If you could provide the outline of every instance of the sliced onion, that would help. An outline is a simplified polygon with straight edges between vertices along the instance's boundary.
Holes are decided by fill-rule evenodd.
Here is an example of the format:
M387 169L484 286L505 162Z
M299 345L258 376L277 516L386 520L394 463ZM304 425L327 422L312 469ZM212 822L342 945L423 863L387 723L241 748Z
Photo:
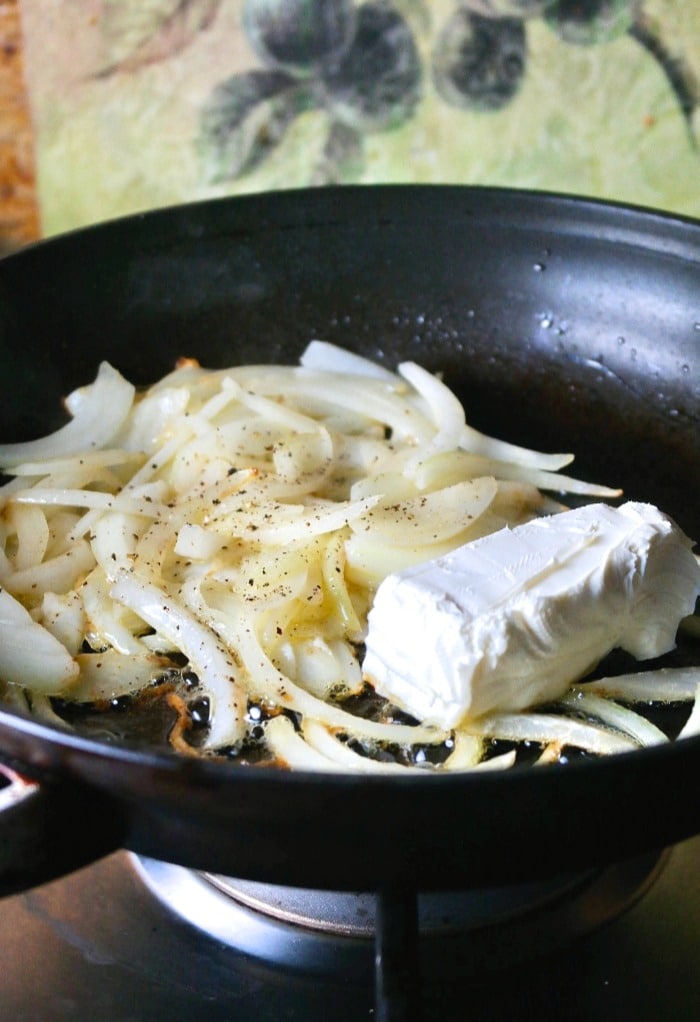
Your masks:
M13 495L12 500L17 503L82 508L101 511L112 510L153 518L164 517L167 513L167 508L158 500L163 494L163 485L156 483L132 493L125 490L115 495L86 489L64 489L39 486L19 491Z
M479 763L483 755L484 745L482 738L463 731L456 731L452 739L453 750L443 764L443 769L450 770L457 770L471 769Z
M303 368L318 372L332 372L347 375L365 376L381 380L396 381L396 375L375 362L332 344L319 340L312 340L307 346L300 358L300 364Z
M83 450L93 450L104 447L111 441L126 419L132 407L135 391L135 387L106 361L100 365L95 382L81 393L80 399L73 402L74 418L54 433L36 440L0 446L0 465L7 468L32 460L41 460L75 454Z
M668 741L667 736L655 725L639 714L610 700L576 688L559 701L565 707L595 718L607 726L628 734L641 745L649 745L662 744Z
M598 497L619 497L621 490L587 482L555 471L550 471L524 463L515 463L462 450L449 450L431 456L418 462L412 472L418 486L422 489L430 486L433 479L447 472L456 478L472 478L476 476L492 475L500 480L527 483L542 490Z
M215 748L237 744L245 735L246 697L239 682L239 670L232 656L225 648L217 635L199 621L177 600L155 585L144 582L124 572L113 587L111 593L114 599L128 607L159 632L186 656L200 680L201 691L209 697L211 723L206 742L207 747Z
M352 530L356 533L371 532L374 541L394 546L407 547L426 546L425 560L432 556L430 549L433 544L445 543L466 532L490 506L497 494L497 483L491 476L463 481L442 489L405 500L389 503L374 498L376 506L357 516L350 522Z
M404 744L440 744L447 737L446 733L429 726L382 723L355 716L333 704L324 702L294 683L276 668L264 650L256 633L255 620L247 611L243 604L239 602L237 614L226 614L206 606L201 596L197 599L195 586L189 586L188 598L193 604L198 602L197 615L204 619L208 617L211 624L231 648L236 650L246 668L251 693L257 698L323 721L330 726L344 730L351 734L376 740Z
M29 603L39 601L45 592L49 591L61 594L66 593L77 585L92 568L94 564L94 556L88 543L82 540L63 553L25 569L7 575L2 579L3 583L13 594L25 597Z
M358 773L405 775L409 773L420 773L424 775L432 772L431 766L405 765L394 762L381 761L355 752L346 744L338 739L319 721L305 717L302 727L302 733L305 740L315 751L324 756L338 768Z
M265 725L266 742L268 749L291 769L328 773L333 772L348 772L349 768L332 760L314 748L297 733L291 720L282 714L267 721Z
M374 496L358 501L346 501L308 505L262 505L236 513L228 522L232 535L249 538L254 538L256 542L268 542L281 545L307 541L314 537L337 531L366 513L378 503L379 497ZM220 522L220 515L211 517L212 522Z
M29 687L40 693L60 694L66 692L79 673L78 665L59 641L46 629L35 621L23 605L4 589L0 589L0 677L8 683Z
M168 667L173 665L167 659L152 653L142 653L126 657L116 650L108 650L104 652L84 653L78 654L76 659L80 669L80 676L71 689L70 696L71 700L86 702L106 701L140 692L165 672Z
M109 448L102 450L80 452L79 459L74 456L60 457L39 461L27 462L13 467L12 472L16 477L32 476L39 477L65 475L71 475L75 473L77 467L93 471L127 464L142 460L144 455L139 451L129 451L118 448Z
M49 591L44 594L40 610L39 622L64 646L71 656L75 656L81 648L87 631L87 623L82 600L79 594L74 591L64 594L59 594Z
M493 771L511 768L516 763L517 755L516 750L510 750L507 752L482 761L474 767L475 770L482 771Z
M39 507L33 505L21 507L14 503L10 503L7 512L8 523L15 532L17 540L17 548L12 560L14 570L20 570L31 567L41 562L46 553L50 537L50 532L44 511Z
M593 681L581 683L579 687L580 691L632 703L654 702L667 703L690 701L695 698L697 687L700 682L700 666L676 668L661 668L613 677L607 677Z
M437 431L431 442L431 447L437 450L456 447L466 427L464 408L454 393L436 376L413 362L406 362L399 365L398 371L402 378L406 379L427 404L435 423Z
M133 388L105 363L93 385L74 392L66 402L74 421L44 440L0 448L23 475L0 490L5 513L0 526L0 573L10 591L20 593L38 634L65 636L71 665L84 635L113 646L103 661L85 658L82 694L117 695L148 683L154 652L179 649L189 659L212 706L207 749L240 742L245 732L247 694L302 716L301 734L285 715L269 721L270 741L290 764L311 769L385 770L353 752L336 734L404 745L443 743L448 735L431 727L368 721L342 709L330 697L335 685L359 686L360 670L352 643L362 640L374 587L387 573L450 551L456 545L555 508L538 491L549 488L597 495L618 493L558 474L571 456L530 451L481 434L467 425L461 404L439 377L412 363L401 365L399 375L324 342L311 342L299 368L249 365L213 373L198 369L178 370L135 401ZM584 684L564 700L564 714L496 714L453 735L454 749L439 770L503 769L515 762L515 752L483 760L484 737L540 742L545 748L538 762L556 758L565 743L604 754L666 739L638 714L612 703L696 698L698 673L648 673ZM699 729L697 702L684 733ZM390 765L389 772L434 768ZM599 721L574 720L572 708ZM130 666L118 677L121 652ZM47 702L38 684L35 699ZM145 622L157 631L144 636Z
M86 629L94 645L113 647L123 658L123 669L127 673L130 669L128 657L143 655L144 647L140 640L122 620L128 612L111 598L111 582L102 567L96 567L88 576L80 589L83 610L88 622Z
M460 441L460 446L470 452L503 461L530 466L534 468L555 471L571 463L573 459L573 454L548 454L520 447L486 435L467 424L464 429Z
M493 714L471 723L468 728L472 733L495 739L519 742L530 741L544 744L554 742L579 748L598 755L607 755L639 748L638 742L626 735L566 717L547 714L525 712L521 714Z
M700 734L700 683L697 684L694 704L689 717L684 726L677 737L681 738L686 738Z

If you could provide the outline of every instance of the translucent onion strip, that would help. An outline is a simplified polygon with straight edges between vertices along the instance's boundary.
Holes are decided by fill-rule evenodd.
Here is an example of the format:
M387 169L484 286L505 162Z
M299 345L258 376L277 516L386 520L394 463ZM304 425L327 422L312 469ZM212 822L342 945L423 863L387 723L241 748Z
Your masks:
M82 702L93 702L106 701L138 693L162 676L171 664L167 659L148 652L130 656L126 664L123 656L117 650L109 650L102 652L82 653L75 657L81 673L71 689L71 699Z
M484 737L517 742L535 742L544 744L554 742L579 748L598 755L607 755L639 748L639 743L630 737L607 729L559 715L535 713L516 714L494 714L469 724L469 731Z
M83 577L94 566L94 558L88 542L82 541L60 555L19 571L7 574L2 580L5 587L15 595L24 597L31 604L40 601L45 592L64 593L78 584Z
M79 669L77 664L64 647L49 631L33 620L23 605L4 589L0 589L0 677L3 681L30 687L39 692L54 693L65 691L78 676Z
M129 451L118 448L112 449L80 452L79 458L73 457L58 457L41 461L27 462L13 467L12 471L15 476L32 476L41 477L74 474L77 468L93 471L108 467L112 467L129 464L143 459L143 453L136 451Z
M125 673L130 673L131 663L129 658L143 654L144 648L141 641L123 621L125 614L124 608L112 599L111 584L104 570L98 567L91 572L80 588L79 593L87 623L86 629L92 645L110 646L121 656Z
M19 514L16 505L10 504L7 511L8 524L13 528L17 539L17 548L12 560L13 569L18 570L29 568L41 562L45 555L49 544L50 532L45 513L40 507L29 507Z
M607 726L614 728L631 736L641 745L649 745L662 744L668 741L667 736L655 725L639 714L608 699L575 688L559 701L564 707L597 719Z
M7 468L29 461L76 454L85 449L94 450L106 446L124 423L131 409L135 392L134 386L128 382L108 363L104 362L100 365L95 382L83 391L79 400L74 400L75 414L69 422L51 435L36 440L0 446L0 466ZM70 398L66 402L70 408Z
M404 775L411 772L425 774L431 772L428 765L404 765L394 762L387 762L357 753L334 735L320 722L311 718L305 718L302 727L303 738L314 750L324 756L332 763L334 768L344 769L361 773Z
M683 728L681 729L678 738L686 738L700 734L700 683L698 683L696 690L695 699L691 713Z
M202 692L210 699L211 726L207 738L207 746L215 748L227 745L236 745L245 735L244 718L247 706L246 697L239 683L239 670L233 658L217 636L167 593L124 572L112 589L112 597L132 610L164 636L187 657L199 678Z
M132 494L124 493L117 495L89 490L59 489L36 487L15 493L11 499L17 503L23 503L52 506L62 506L95 510L118 510L123 512L153 518L167 516L167 508L157 502L157 497L147 491L140 494ZM156 494L162 494L162 488L158 487Z
M251 692L257 698L313 718L321 719L328 725L360 737L403 744L440 744L447 737L445 733L431 727L383 723L356 716L333 704L324 702L298 686L276 668L265 652L257 636L253 621L246 614L243 606L236 618L211 610L210 618L218 633L239 655L246 669ZM206 608L201 607L200 614L206 614Z
M667 703L689 701L695 698L697 688L700 683L700 667L684 667L682 668L662 668L600 679L583 683L579 687L579 691L632 703L645 703L656 702Z
M349 768L333 761L313 747L296 731L292 722L288 717L281 715L267 721L265 727L266 744L272 753L288 767L297 770L329 773L334 771L349 772Z
M497 494L497 485L495 479L487 477L457 483L434 492L387 504L374 502L378 505L350 521L354 532L371 532L375 540L394 546L426 546L446 542L465 532L489 507Z
M318 372L332 372L347 375L365 376L386 381L396 381L396 375L372 360L320 340L312 340L307 346L300 359L300 363L304 368Z
M615 498L621 495L621 490L587 482L552 470L547 470L525 463L516 463L463 450L455 450L436 455L417 463L412 473L419 488L428 488L437 477L444 479L447 472L459 478L491 475L501 480L527 482L542 490L596 497Z
M434 420L437 431L431 441L431 447L440 450L459 446L460 440L466 426L464 409L461 403L454 394L440 379L413 362L406 362L399 365L398 372L416 391L424 400Z

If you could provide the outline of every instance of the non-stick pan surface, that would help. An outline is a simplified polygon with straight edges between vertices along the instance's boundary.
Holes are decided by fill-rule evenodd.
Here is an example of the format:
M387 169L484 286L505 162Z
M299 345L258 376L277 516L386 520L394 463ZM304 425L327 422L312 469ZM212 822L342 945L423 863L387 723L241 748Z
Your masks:
M700 451L700 224L649 212L567 198L496 190L422 186L316 190L225 200L136 216L41 244L0 262L1 439L27 439L59 424L61 395L91 378L100 359L108 359L135 382L148 383L169 370L179 355L192 355L211 368L241 362L293 362L310 338L320 337L393 365L408 357L441 372L463 399L471 423L504 438L550 450L573 450L577 474L624 487L626 498L652 501L673 515L688 534L700 537L697 467ZM118 745L56 730L7 710L0 712L0 746L4 759L49 782L45 790L55 795L53 834L67 821L88 854L116 843L163 859L233 875L318 887L368 890L406 883L425 889L506 882L617 859L679 840L700 830L700 808L693 792L700 766L700 738L606 759L478 776L381 777L321 776L186 759L135 743Z

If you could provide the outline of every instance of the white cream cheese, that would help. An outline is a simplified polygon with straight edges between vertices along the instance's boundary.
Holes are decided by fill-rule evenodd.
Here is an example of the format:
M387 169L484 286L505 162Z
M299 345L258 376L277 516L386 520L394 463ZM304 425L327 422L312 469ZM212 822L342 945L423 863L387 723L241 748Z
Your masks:
M388 576L379 586L369 617L364 674L381 694L418 719L446 728L495 710L518 710L557 698L613 648L621 647L639 659L655 657L673 649L679 620L693 612L700 589L700 567L691 550L692 543L673 522L650 504L627 503L618 508L596 504L544 518L472 542L443 557Z

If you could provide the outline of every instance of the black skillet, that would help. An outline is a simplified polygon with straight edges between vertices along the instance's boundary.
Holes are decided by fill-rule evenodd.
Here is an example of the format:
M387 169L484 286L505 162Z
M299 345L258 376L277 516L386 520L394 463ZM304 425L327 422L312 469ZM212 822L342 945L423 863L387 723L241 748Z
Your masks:
M499 436L544 449L575 451L577 473L624 489L627 498L654 501L699 539L698 466L700 455L700 224L656 213L568 198L487 189L416 187L329 189L218 201L137 216L40 244L0 262L1 440L27 439L59 424L61 395L90 378L104 357L137 382L148 383L170 369L177 356L187 354L212 367L241 362L294 361L309 339L319 336L392 365L408 357L442 373L465 401L470 422ZM700 831L700 738L602 760L484 775L394 778L308 775L186 759L135 742L118 745L55 729L6 709L0 713L0 748L4 762L41 781L26 799L15 783L16 803L0 815L0 866L4 890L16 889L117 847L216 872L288 884L339 889L453 888L518 881L611 861L678 841Z

